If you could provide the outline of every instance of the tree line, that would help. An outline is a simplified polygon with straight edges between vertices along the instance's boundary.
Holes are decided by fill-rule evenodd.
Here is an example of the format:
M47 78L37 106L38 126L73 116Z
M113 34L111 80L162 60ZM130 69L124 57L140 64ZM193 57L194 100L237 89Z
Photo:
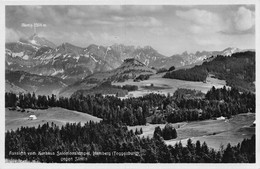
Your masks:
M50 107L59 107L71 110L74 110L92 115L101 118L108 123L123 123L130 126L137 125L143 125L147 123L147 118L152 117L152 123L163 123L167 122L172 123L186 121L191 121L211 119L212 118L222 116L229 118L237 114L251 112L255 113L255 94L248 92L241 93L235 88L228 89L225 87L218 89L212 86L212 89L208 91L205 97L199 98L197 94L192 91L187 93L193 93L195 97L184 97L182 92L176 91L173 96L168 96L156 94L150 94L137 98L120 99L116 97L112 96L92 95L73 97L68 98L62 97L58 98L54 95L50 96L40 96L36 97L34 93L21 94L17 95L12 93L5 93L5 107L13 107L18 106L22 108L43 109Z
M250 113L255 113L255 106L256 102L255 98L255 94L248 92L241 93L235 88L228 89L224 86L223 88L217 89L213 86L211 90L208 91L204 98L199 98L197 93L194 93L194 91L187 92L189 95L189 97L184 96L183 91L187 91L182 89L179 91L177 90L172 97L166 97L163 102L163 106L157 110L157 113L152 114L152 119L151 123L155 124L162 123L173 123L187 121L193 121L210 119L218 117L223 116L227 118L231 118L233 116L238 114L252 112ZM193 96L190 95L193 92Z
M146 118L149 114L149 107L158 106L163 100L164 96L157 94L153 94L147 95L141 98L131 98L122 100L116 97L112 96L108 96L104 97L100 94L94 95L89 95L85 96L81 95L77 98L73 97L68 98L62 97L58 98L54 95L48 96L40 96L36 97L35 94L29 94L31 93L24 94L20 93L18 96L12 93L5 93L5 107L14 107L18 106L22 108L42 109L46 109L49 107L59 107L71 110L74 110L92 115L101 118L105 121L109 123L118 123L122 122L128 125L142 125L146 124Z
M118 97L123 97L128 94L129 91L133 91L138 90L138 86L134 85L127 85L118 86L112 85L111 81L106 81L97 86L87 90L79 90L74 93L73 93L72 97L77 97L81 95L94 95L98 94L107 95L113 95L113 94L117 96Z

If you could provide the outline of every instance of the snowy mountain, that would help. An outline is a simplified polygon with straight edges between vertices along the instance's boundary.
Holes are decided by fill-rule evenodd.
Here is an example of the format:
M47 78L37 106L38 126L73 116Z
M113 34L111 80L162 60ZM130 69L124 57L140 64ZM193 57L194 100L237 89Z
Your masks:
M20 39L21 42L27 43L37 47L41 47L45 46L46 47L55 48L56 46L55 44L43 37L41 37L37 34L33 34L33 35L26 39Z
M162 59L157 61L156 67L163 67L168 68L172 66L174 66L177 68L184 68L191 67L193 66L202 64L205 61L209 59L211 59L217 56L217 55L230 56L234 53L237 53L243 51L237 48L233 48L229 47L221 51L198 51L194 53L189 53L186 51L181 54L174 55L170 57L162 58ZM249 51L247 50L242 50L245 51Z
M140 47L121 45L123 44L115 44L111 46L100 46L93 44L85 48L76 46L69 43L64 43L59 46L57 46L48 40L35 34L26 39L21 39L20 41L6 44L6 69L16 71L32 72L39 75L52 76L60 78L71 84L79 80L81 80L90 75L97 72L106 72L117 68L124 63L124 59L133 58L139 61L146 66L157 68L168 68L172 66L179 68L189 65L195 65L202 64L204 61L213 56L222 55L229 56L233 53L241 51L236 48L228 48L222 51L205 51L193 53L184 52L181 54L174 55L170 57L163 56L150 46Z
M6 44L6 68L10 70L17 71L34 72L35 74L47 76L53 76L61 78L71 83L81 79L93 73L112 70L118 68L126 58L136 58L146 65L152 65L157 60L165 57L149 46L142 48L136 48L132 46L116 45L105 47L104 46L90 45L85 48L80 47L67 43L63 43L62 45L52 48L55 45L48 45L52 43L45 39L41 38L37 35L34 35L29 38L12 44Z
M226 56L230 56L234 53L242 52L241 51L241 50L237 48L232 47L228 47L230 48L227 48L223 50L221 55Z

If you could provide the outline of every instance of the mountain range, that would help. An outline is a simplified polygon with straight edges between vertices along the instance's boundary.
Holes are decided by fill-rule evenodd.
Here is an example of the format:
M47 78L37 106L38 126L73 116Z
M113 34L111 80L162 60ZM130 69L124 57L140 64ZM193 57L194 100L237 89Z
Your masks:
M18 42L6 43L5 55L6 77L6 85L8 90L21 91L34 91L38 93L44 93L42 92L53 93L71 94L78 89L88 89L100 83L105 80L118 81L131 78L133 79L142 74L155 74L158 69L163 68L167 68L174 66L178 69L190 67L202 64L203 62L213 58L218 55L229 56L242 50L235 48L227 48L221 51L198 51L194 53L185 52L168 57L161 54L150 46L140 47L128 46L121 44L116 44L109 46L100 46L93 44L86 47L79 47L69 43L64 43L58 46L43 37L34 34L26 39L20 39ZM26 80L20 81L21 77L27 77ZM54 81L57 85L51 85ZM47 92L49 84L51 86Z
M228 48L222 51L206 51L191 53L184 52L181 54L174 55L167 57L159 53L150 46L141 47L127 46L120 44L116 44L106 47L93 44L85 48L76 46L69 43L64 43L59 46L36 34L26 39L21 39L20 41L11 43L6 43L6 69L16 71L32 72L39 75L59 77L60 78L71 84L91 74L98 72L104 72L118 68L126 58L135 58L147 66L158 68L168 68L174 65L176 68L194 64L201 64L206 59L212 56L221 55L225 55L227 56L240 50L236 48Z

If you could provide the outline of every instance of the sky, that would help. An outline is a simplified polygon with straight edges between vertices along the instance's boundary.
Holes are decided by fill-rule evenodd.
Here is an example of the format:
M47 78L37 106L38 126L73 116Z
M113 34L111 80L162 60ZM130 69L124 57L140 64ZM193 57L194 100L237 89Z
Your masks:
M237 47L241 49L255 49L255 5L163 5L110 5L52 6L6 6L6 14L5 18L6 24L6 42L12 42L31 36L35 30L27 25L37 23L40 27L36 28L36 33L58 45L67 42L82 47L86 47L91 44L109 46L116 43L121 44L139 46L151 46L160 53L169 56L187 51L188 52L222 50L228 47Z

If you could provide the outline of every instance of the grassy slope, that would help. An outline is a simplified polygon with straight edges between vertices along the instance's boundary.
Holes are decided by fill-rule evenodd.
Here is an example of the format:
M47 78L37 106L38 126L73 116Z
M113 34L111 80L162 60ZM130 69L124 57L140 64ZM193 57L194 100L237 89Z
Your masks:
M221 144L225 146L229 143L235 145L240 142L245 138L250 138L255 132L255 127L250 127L253 123L255 119L255 113L249 113L247 114L240 114L235 116L228 121L222 120L209 120L190 122L174 123L173 125L177 130L178 138L166 141L166 144L171 145L175 145L175 142L182 141L182 144L186 145L187 139L191 138L194 144L198 140L200 140L202 144L205 141L208 145L210 147L217 149L219 149ZM132 129L134 132L137 127L138 129L142 128L143 134L139 136L149 137L153 137L153 133L156 126L160 126L162 129L166 124L157 124L153 125L151 124L146 126L136 126L128 127L128 129Z
M159 74L152 75L148 80L146 80L138 82L134 82L131 79L124 82L117 82L112 84L120 86L128 84L129 85L134 85L138 86L138 90L137 91L129 92L130 93L137 97L138 96L142 96L151 92L155 92L165 94L169 93L172 94L179 88L193 89L202 91L204 94L214 86L217 88L222 88L225 84L226 86L226 82L223 80L216 79L209 76L208 75L206 83L200 82L196 82L188 81L173 79L161 78L165 74L163 73ZM152 87L148 87L152 84L155 85Z
M68 123L76 123L81 122L82 124L87 122L90 121L98 122L102 119L93 116L75 111L65 109L61 108L51 108L44 110L40 110L26 109L26 111L22 113L16 110L14 111L10 111L10 110L6 108L5 111L5 130L16 129L22 126L34 126L36 127L47 122L51 123L52 122L60 126L65 124ZM35 120L28 120L28 118L31 114L35 114L38 118Z

